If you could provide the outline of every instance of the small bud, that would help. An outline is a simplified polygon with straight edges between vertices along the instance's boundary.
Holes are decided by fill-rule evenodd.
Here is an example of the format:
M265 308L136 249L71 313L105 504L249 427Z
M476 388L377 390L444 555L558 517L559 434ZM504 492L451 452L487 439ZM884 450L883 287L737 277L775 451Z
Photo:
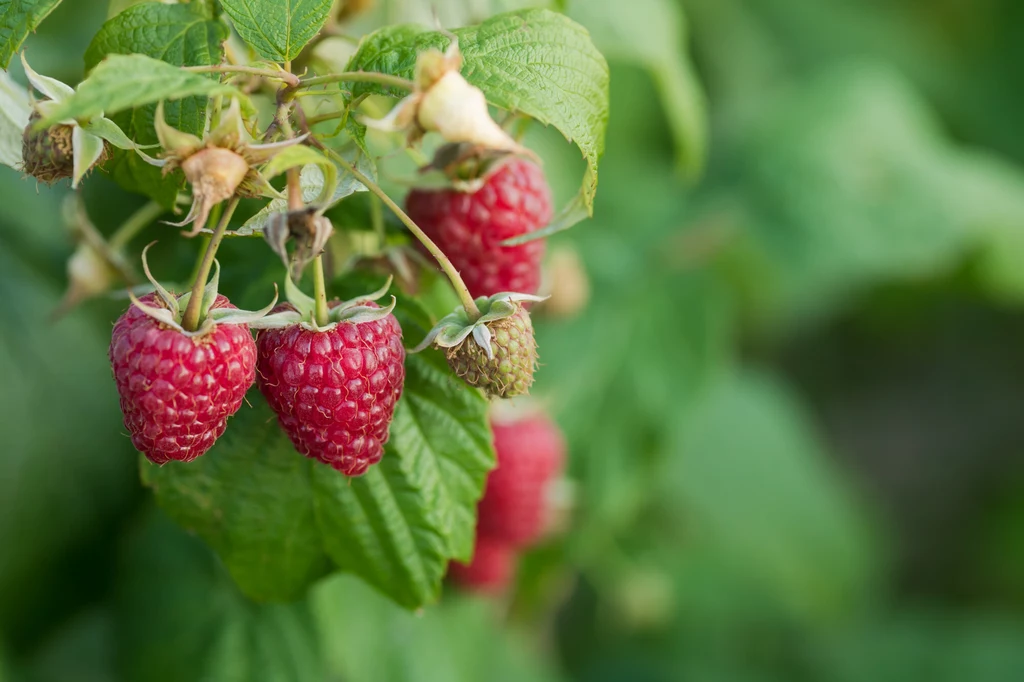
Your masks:
M583 264L576 250L565 246L556 249L552 252L544 269L541 289L550 297L538 308L544 315L556 318L570 318L576 315L588 304L590 296L590 282Z
M37 112L33 112L23 134L23 171L40 181L49 184L72 177L74 172L73 125L59 124L43 130L34 130L35 125L42 116Z
M57 309L52 316L55 320L66 314L81 302L109 291L119 278L117 271L103 257L95 248L83 242L77 248L67 263L68 287Z

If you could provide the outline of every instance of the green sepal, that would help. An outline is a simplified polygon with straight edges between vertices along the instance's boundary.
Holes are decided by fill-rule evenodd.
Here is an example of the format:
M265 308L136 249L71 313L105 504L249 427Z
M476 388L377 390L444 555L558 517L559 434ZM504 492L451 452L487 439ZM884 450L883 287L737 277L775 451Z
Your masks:
M258 311L249 311L232 308L212 309L218 295L220 269L219 262L214 258L213 265L213 273L205 288L201 307L198 328L194 331L187 331L182 325L183 315L191 298L191 291L176 297L164 288L153 276L148 266L147 251L157 242L152 242L143 249L142 256L143 271L164 306L156 307L142 303L130 289L127 294L134 305L145 314L160 323L190 337L201 336L209 332L218 324L251 324L265 318L277 303L278 295L276 285L273 301L263 309Z
M518 309L521 302L540 302L547 298L512 292L501 292L488 297L479 297L474 301L481 313L480 317L473 322L464 306L459 306L451 313L440 320L430 331L421 343L409 352L418 353L433 344L440 348L454 348L472 334L476 343L487 352L488 357L493 357L490 341L490 331L487 327L487 323L513 316Z
M264 308L258 311L250 311L231 308L221 308L211 309L208 314L208 319L212 320L214 324L243 324L250 325L267 317L276 305L279 297L276 284L275 285L275 294L271 303Z
M163 302L166 308L171 311L177 321L180 322L181 316L181 310L179 306L178 299L163 287L155 278L152 274L148 265L147 252L156 242L155 241L148 244L143 250L141 256L142 264L144 273L147 279L153 286L155 291Z
M139 148L153 148L159 145L136 145L120 128L115 122L108 118L102 117L97 117L81 125L82 128L93 135L102 139L120 149L129 150L133 150Z
M386 294L392 284L393 278L389 277L384 286L374 292L345 301L331 308L328 313L329 324L322 326L317 324L315 311L316 305L315 300L300 290L290 277L285 278L285 297L295 309L268 315L250 325L254 328L261 329L281 328L298 324L311 331L331 331L337 324L345 322L356 324L384 319L393 312L398 300L393 296L389 306L381 307L372 307L364 304L377 301Z
M285 278L285 294L286 298L296 309L301 319L315 319L315 300L311 297L302 292L289 276Z

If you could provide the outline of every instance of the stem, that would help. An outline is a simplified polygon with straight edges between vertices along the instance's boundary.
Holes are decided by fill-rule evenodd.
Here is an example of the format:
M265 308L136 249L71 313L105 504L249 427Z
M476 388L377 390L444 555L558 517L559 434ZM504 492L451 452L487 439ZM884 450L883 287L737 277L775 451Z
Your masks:
M347 170L392 210L435 259L451 282L471 321L477 320L481 314L472 296L457 270L443 252L395 202L373 181L359 171L350 163L333 150L328 148L327 152L336 162Z
M374 72L354 71L326 75L300 80L298 87L305 88L323 84L330 84L340 82L371 82L390 87L400 88L411 91L415 88L415 84L409 80L395 76Z
M109 243L111 249L118 251L125 247L139 232L150 224L164 212L164 208L155 202L149 202L134 213L120 226L110 238Z
M318 115L307 118L307 124L311 126L316 124L335 119L342 118L346 115L347 111L346 109L342 109L336 111Z
M328 314L329 310L327 303L323 258L323 253L317 255L313 262L313 277L315 308L314 313L316 324L321 327L327 326L330 322ZM300 172L298 168L288 169L287 178L288 206L289 210L301 210L304 205L300 182Z
M182 326L187 331L194 331L198 328L200 315L202 311L202 300L205 292L205 288L216 253L226 231L227 227L240 199L236 197L231 200L223 214L206 249L205 253L191 291L191 295L182 320Z
M300 181L301 176L299 168L292 168L287 171L287 180L288 206L289 210L301 210L304 204Z
M329 324L328 309L326 293L323 260L323 254L321 253L313 260L313 274L315 309L315 319L318 326L323 327Z
M281 71L248 66L234 65L214 65L210 66L205 66L183 67L187 71L198 73L232 73L254 75L270 79L281 80L291 87L299 87L301 83L300 79L296 76L286 71Z
M380 250L384 250L386 243L386 234L382 208L380 199L375 195L370 196L370 210L371 222L375 233L378 237Z

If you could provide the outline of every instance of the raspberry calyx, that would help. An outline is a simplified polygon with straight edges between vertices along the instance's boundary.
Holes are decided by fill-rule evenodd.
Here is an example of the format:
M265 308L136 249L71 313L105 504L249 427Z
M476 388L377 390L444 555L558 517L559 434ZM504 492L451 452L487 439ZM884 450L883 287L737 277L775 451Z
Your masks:
M184 313L192 296L191 291L177 297L165 289L152 275L147 263L147 252L154 242L145 247L142 253L142 261L144 273L154 289L155 297L152 301L162 303L159 307L144 303L129 291L129 296L134 306L146 315L164 326L190 337L198 337L208 334L219 324L250 325L266 317L276 305L278 298L275 285L275 295L271 303L263 309L258 311L241 310L233 307L217 307L220 266L214 258L212 277L206 285L203 293L198 326L195 330L187 330L183 324Z
M489 297L481 297L475 300L482 315L473 321L462 305L441 320L412 352L419 352L432 344L445 350L448 363L452 370L470 385L484 390L489 396L505 398L526 394L532 384L537 358L536 345L529 313L521 303L543 301L542 297L511 292L502 292Z
M393 280L390 276L383 286L376 291L342 302L332 304L328 312L328 324L318 324L316 314L316 302L297 287L289 277L285 277L285 296L290 305L251 323L253 329L282 329L296 324L309 331L320 332L332 331L341 323L346 322L357 324L382 320L391 315L397 303L396 297L392 296L389 305L381 307L375 304L390 288Z

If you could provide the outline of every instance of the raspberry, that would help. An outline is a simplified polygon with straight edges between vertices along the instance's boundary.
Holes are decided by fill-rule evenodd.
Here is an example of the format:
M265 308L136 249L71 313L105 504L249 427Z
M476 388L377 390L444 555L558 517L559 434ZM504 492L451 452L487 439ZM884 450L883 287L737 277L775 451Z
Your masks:
M473 297L488 296L502 292L536 293L540 282L540 265L545 249L543 240L536 240L517 246L501 246L502 241L535 231L547 225L552 216L551 192L541 170L534 164L517 158L509 161L487 179L479 190L470 194L450 189L436 191L414 190L409 193L406 204L409 215L439 247L459 271Z
M261 330L257 336L259 388L278 417L281 426L299 452L327 464L349 476L359 476L381 459L391 420L403 387L405 350L401 342L401 329L393 314L379 320L356 323L342 321L325 331L313 331L300 324Z
M537 356L532 324L527 310L516 302L516 311L510 316L487 322L486 326L490 333L491 357L472 335L465 338L462 342L446 351L448 362L453 371L470 385L481 388L489 395L504 398L527 394L533 382L533 377Z
M221 324L198 336L189 336L158 322L134 305L119 318L114 327L109 353L125 423L135 447L154 463L163 464L172 460L188 462L205 453L225 430L227 418L237 411L255 378L256 346L247 326L243 324ZM154 293L140 299L143 304L163 308L160 298ZM217 296L211 309L234 308L225 296Z
M534 543L544 531L548 513L547 488L563 467L565 456L565 442L557 426L544 413L535 413L527 417L511 422L491 421L498 466L489 475L483 497L478 508L478 533L482 536L520 548Z
M511 583L515 572L517 556L515 549L508 544L477 535L473 558L469 564L452 561L449 566L449 572L455 582L468 590L484 593L494 593L504 591Z

